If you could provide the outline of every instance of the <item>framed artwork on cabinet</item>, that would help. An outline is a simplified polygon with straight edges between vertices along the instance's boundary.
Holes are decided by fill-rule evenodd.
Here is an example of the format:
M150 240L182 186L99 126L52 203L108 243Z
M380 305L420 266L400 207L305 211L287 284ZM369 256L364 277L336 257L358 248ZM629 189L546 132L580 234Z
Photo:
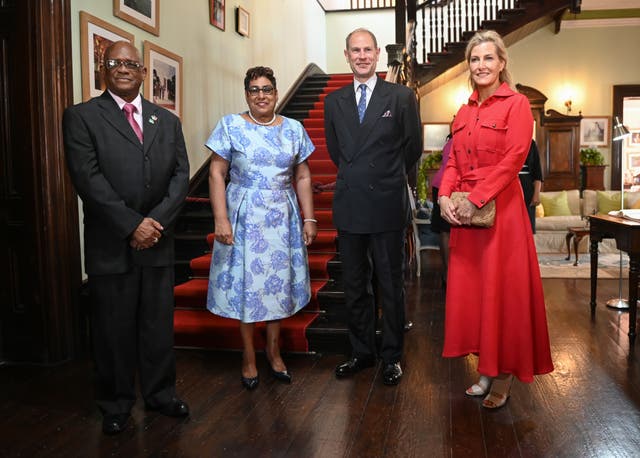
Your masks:
M170 111L180 118L183 111L183 105L182 88L183 74L182 69L183 61L182 57L148 41L143 41L144 55L144 61L147 68L147 73L144 86L144 95L147 99L160 106Z
M241 7L236 7L236 32L242 36L249 37L250 33L250 16L249 12Z
M102 94L106 88L106 84L104 81L101 70L105 50L114 42L124 40L134 45L134 35L123 30L85 12L81 10L80 15L81 44L82 97L84 101Z
M423 123L423 151L435 151L442 150L444 145L446 142L446 138L450 131L450 123L443 122L445 123Z
M209 0L210 24L224 31L225 29L225 0Z
M580 146L608 146L609 142L610 117L604 116L585 116L581 119L580 126Z
M114 15L150 33L159 37L159 16L160 0L113 0Z
M627 140L627 146L630 148L636 149L640 149L640 130L630 130L630 135Z

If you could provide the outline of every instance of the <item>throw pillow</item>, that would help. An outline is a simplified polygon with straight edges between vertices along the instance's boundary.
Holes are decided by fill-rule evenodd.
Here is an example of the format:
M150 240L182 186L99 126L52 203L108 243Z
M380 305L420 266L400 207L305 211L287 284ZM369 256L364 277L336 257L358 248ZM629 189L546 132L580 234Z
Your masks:
M611 211L616 211L621 209L621 193L619 192L610 193L610 192L597 191L597 196L598 214L607 214Z
M541 201L544 211L544 216L571 216L572 214L569 207L567 195L566 191L561 191L554 195L540 195Z

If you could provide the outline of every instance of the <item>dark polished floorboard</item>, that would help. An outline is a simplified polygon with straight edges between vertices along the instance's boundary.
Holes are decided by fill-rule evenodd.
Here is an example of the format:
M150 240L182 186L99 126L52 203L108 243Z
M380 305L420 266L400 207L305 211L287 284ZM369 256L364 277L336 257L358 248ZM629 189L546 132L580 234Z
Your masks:
M416 323L406 337L403 380L397 388L383 386L380 364L347 380L336 380L332 370L344 357L336 355L315 356L290 355L285 358L295 380L289 387L270 379L264 357L260 355L260 386L255 392L244 392L239 383L239 354L182 350L177 352L179 394L191 404L192 416L181 422L145 411L138 400L127 430L117 437L104 437L101 432L101 419L92 402L91 365L84 359L53 368L0 366L0 456L83 457L97 456L270 457L627 457L640 456L640 366L637 353L630 351L627 335L628 315L604 308L603 301L618 294L618 280L600 280L598 287L599 306L593 319L589 312L589 280L545 279L544 283L555 372L538 378L530 385L515 383L508 406L495 412L482 409L480 400L464 396L464 389L476 379L474 358L444 359L440 356L443 338L444 297L439 285L439 263L434 253L424 252L422 279L407 275L408 316Z

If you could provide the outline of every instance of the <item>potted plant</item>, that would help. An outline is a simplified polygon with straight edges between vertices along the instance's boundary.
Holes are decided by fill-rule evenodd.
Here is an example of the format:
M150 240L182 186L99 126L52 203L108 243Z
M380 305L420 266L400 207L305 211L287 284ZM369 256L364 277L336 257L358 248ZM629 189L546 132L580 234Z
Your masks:
M424 157L419 166L417 175L416 188L417 200L423 204L427 199L429 195L430 179L439 168L442 161L442 151L434 151Z
M580 161L581 165L590 166L604 166L604 157L600 151L596 148L591 147L589 148L585 148L580 150Z
M581 191L585 189L604 190L604 170L606 166L604 163L604 156L597 148L589 147L580 150L581 183Z

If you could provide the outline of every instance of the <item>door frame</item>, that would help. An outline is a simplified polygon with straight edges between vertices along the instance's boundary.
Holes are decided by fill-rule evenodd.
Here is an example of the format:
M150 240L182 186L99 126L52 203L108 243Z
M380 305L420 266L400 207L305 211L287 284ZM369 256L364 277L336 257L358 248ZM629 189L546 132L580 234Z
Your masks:
M615 116L618 116L623 122L623 112L624 98L629 97L640 97L640 85L613 85L612 125L615 120ZM611 161L612 165L611 174L611 189L621 189L622 181L621 182L622 166L622 142L618 141L616 142L612 141L611 154Z
M19 171L10 173L22 180L25 230L19 248L13 251L8 269L21 267L15 279L2 279L11 290L2 302L0 360L9 363L55 364L73 358L81 348L80 292L81 282L78 207L78 200L66 169L61 126L64 109L73 103L71 36L71 0L7 0L0 4L0 13L16 20L16 27L3 43L11 60L2 76L12 87L6 102L9 107L10 144L6 153L21 161ZM17 308L13 297L19 297L22 306Z

